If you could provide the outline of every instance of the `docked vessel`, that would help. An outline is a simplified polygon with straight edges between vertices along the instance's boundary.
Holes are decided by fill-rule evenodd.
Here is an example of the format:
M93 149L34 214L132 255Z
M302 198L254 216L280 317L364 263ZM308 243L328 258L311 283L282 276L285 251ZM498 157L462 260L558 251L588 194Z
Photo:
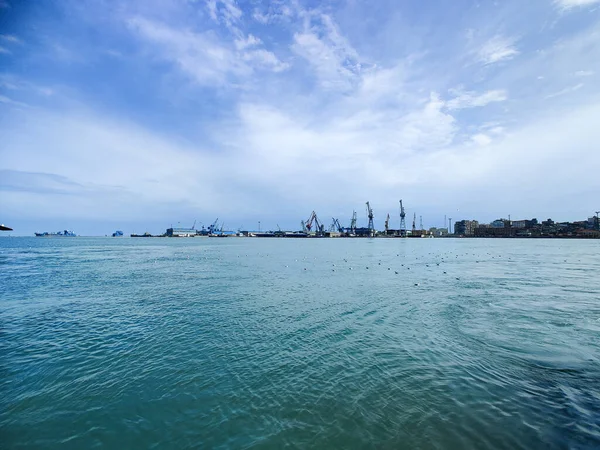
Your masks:
M112 232L112 237L119 237L123 236L123 232L119 230L118 230L113 233Z
M64 231L52 232L34 232L35 236L40 237L75 237L76 235L73 231L69 230L62 230Z

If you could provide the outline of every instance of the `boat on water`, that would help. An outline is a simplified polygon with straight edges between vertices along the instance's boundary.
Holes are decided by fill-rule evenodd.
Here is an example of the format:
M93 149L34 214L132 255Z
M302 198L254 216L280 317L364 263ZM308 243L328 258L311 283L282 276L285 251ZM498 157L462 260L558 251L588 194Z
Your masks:
M123 231L118 230L113 233L112 232L112 237L122 237L123 235Z
M4 225L5 224L0 224L0 231L13 231L13 229L9 227Z
M139 235L141 234L134 234L136 233L129 235L132 237L153 237L153 235L148 232L144 232L146 233Z
M61 230L63 231L53 232L34 232L35 236L40 237L75 237L77 236L73 231L69 230Z

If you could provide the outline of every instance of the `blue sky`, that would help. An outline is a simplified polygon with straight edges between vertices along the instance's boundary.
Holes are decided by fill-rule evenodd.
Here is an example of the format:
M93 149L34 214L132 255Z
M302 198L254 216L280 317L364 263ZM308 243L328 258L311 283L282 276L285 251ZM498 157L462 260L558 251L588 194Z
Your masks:
M364 202L371 201L379 229L388 212L397 227L398 199L403 198L409 217L423 215L424 226L442 226L444 215L488 221L499 217L580 220L600 209L600 0L464 1L233 1L89 1L33 2L0 0L0 220L21 233L69 228L83 234L108 234L115 230L161 232L171 224L211 223L218 216L228 229L247 228L298 228L314 208L326 224L333 215L345 225L355 208L365 224Z

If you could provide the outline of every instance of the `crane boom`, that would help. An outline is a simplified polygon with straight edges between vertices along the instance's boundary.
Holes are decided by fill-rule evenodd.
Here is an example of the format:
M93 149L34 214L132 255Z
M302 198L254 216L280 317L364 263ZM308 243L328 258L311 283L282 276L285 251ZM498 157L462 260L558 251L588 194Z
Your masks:
M374 231L374 225L373 220L374 216L373 211L370 205L369 201L366 202L368 221L368 229L370 234L372 235Z
M357 215L356 211L353 211L353 213L350 226L350 232L354 235L356 231Z
M406 215L405 210L403 206L403 202L402 199L399 201L400 205L400 235L402 236L406 236L406 228L405 217Z

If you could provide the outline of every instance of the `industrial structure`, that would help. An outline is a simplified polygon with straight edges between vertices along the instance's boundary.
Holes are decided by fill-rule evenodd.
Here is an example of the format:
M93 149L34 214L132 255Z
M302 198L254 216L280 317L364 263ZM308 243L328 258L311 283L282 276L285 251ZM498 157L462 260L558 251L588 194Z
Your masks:
M550 219L540 222L536 219L511 220L511 218L494 220L487 224L482 224L476 220L457 220L454 225L454 232L452 232L452 218L444 216L444 227L425 230L423 224L423 216L419 215L419 228L417 228L417 215L414 211L411 229L406 230L406 213L402 198L399 202L400 212L400 228L396 230L390 226L391 214L386 214L382 231L377 231L374 222L374 212L369 201L365 202L367 227L357 227L357 212L353 210L349 225L345 226L338 218L332 217L328 228L319 218L314 209L306 220L301 220L301 231L284 231L277 224L277 231L261 231L260 222L258 231L226 231L218 218L206 228L196 229L196 221L190 228L170 226L162 235L152 235L146 232L142 235L132 234L131 237L196 237L200 236L217 237L240 236L251 237L304 238L317 237L321 238L378 237L398 238L439 237L548 237L571 238L600 238L600 211L595 211L593 216L584 221L556 223ZM121 236L122 232L114 232L113 236Z
M400 201L400 233L399 233L401 237L405 237L407 233L406 232L406 227L405 216L406 216L404 208L402 198Z

